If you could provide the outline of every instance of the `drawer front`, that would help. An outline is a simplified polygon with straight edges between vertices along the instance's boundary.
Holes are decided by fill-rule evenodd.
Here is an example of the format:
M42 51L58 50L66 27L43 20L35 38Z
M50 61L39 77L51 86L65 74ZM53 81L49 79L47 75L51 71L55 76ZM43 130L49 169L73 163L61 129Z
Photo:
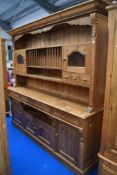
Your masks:
M49 113L50 113L50 109L48 105L48 108L47 105L39 102L33 99L29 99L29 98L21 95L19 98L19 99L25 103L30 105L31 106L35 108L37 108L42 111Z
M70 82L74 84L78 84L76 85L80 84L88 86L90 85L90 76L85 74L72 73L68 72L63 72L63 79L66 81Z
M68 114L66 114L62 112L61 111L56 109L57 110L53 110L53 117L54 115L57 119L58 117L58 120L61 120L67 122L67 123L75 125L77 127L81 127L82 126L82 122L80 118L77 117L79 116L75 116Z
M80 76L74 73L71 73L71 81L76 84L80 83Z
M90 76L88 75L80 75L80 82L81 84L85 84L89 85L90 83Z
M9 96L13 97L17 99L21 98L19 97L21 96L17 93L11 92L13 91L8 91Z
M63 72L63 79L66 81L70 81L71 79L70 73L68 72Z

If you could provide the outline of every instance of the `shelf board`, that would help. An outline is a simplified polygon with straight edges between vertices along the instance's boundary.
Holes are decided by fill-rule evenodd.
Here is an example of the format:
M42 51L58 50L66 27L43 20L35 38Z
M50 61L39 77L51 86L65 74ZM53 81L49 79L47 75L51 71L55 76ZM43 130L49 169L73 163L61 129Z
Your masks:
M60 67L53 67L41 66L25 66L28 68L34 68L39 69L43 69L56 70L62 70L62 68Z
M90 85L81 83L75 84L75 83L63 80L62 77L58 78L60 77L56 78L58 77L52 77L41 75L28 74L24 75L21 76L25 76L31 78L39 79L43 80L56 82L61 83L63 83L71 85L79 86L89 88Z
M63 77L58 78L60 77L51 77L39 74L40 75L36 74L37 75L31 74L26 74L27 77L35 78L45 80L53 81L57 82L61 82L62 78Z

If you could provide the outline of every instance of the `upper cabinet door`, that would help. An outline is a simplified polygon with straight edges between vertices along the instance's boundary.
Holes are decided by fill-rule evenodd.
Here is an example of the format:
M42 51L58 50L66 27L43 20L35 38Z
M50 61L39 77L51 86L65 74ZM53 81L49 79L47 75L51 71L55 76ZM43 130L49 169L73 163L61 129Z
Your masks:
M15 50L14 57L14 69L16 74L18 75L22 75L26 74L26 56L25 49L21 49L23 50Z
M80 74L89 74L90 70L90 60L91 54L90 52L91 44L87 43L89 44L70 45L66 46L63 47L63 71L74 72Z
M108 155L110 159L114 161L117 161L117 17L114 23L114 37L113 54L113 58L111 58L112 60L112 74L110 91L110 98L108 110L108 123L107 132L106 130L107 134L106 147L106 151L107 157ZM105 107L106 109L106 106Z

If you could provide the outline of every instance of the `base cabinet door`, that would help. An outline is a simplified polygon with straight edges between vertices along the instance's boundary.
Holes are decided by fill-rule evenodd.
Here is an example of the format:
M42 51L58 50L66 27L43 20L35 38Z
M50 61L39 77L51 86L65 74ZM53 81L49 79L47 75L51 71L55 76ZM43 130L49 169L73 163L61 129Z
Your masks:
M51 148L53 149L57 149L55 147L56 144L55 143L55 128L49 124L48 123L44 123L44 122L38 119L35 119L35 132L36 130L35 134L39 139L40 140Z
M23 123L23 125L24 129L28 130L30 133L34 134L35 133L34 128L34 118L30 113L24 112Z
M102 166L102 170L101 174L104 175L117 175L117 172L115 171L109 167L103 164Z
M42 112L26 105L23 105L24 114L23 121L23 125L24 129L28 130L31 133L36 136L38 140L39 140L48 146L53 149L55 149L55 134L56 126L55 128L56 122L52 117L51 117L43 112Z
M58 152L65 158L71 162L76 165L78 164L78 160L79 146L79 134L78 129L71 126L63 123L61 122L59 122L58 131Z
M12 116L13 120L14 120L20 124L22 125L23 121L23 113L22 106L21 102L18 101L14 99L11 99L12 112Z

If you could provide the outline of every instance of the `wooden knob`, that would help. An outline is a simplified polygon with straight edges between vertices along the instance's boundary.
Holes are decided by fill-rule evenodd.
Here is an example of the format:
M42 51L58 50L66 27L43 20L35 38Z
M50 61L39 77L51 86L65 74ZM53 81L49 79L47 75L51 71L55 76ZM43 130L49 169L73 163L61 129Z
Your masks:
M85 78L84 77L83 81L87 82L87 79Z
M65 75L65 79L68 79L68 77L69 76Z
M74 80L76 80L76 77L73 77Z
M89 127L92 127L92 123L91 124L90 122Z

